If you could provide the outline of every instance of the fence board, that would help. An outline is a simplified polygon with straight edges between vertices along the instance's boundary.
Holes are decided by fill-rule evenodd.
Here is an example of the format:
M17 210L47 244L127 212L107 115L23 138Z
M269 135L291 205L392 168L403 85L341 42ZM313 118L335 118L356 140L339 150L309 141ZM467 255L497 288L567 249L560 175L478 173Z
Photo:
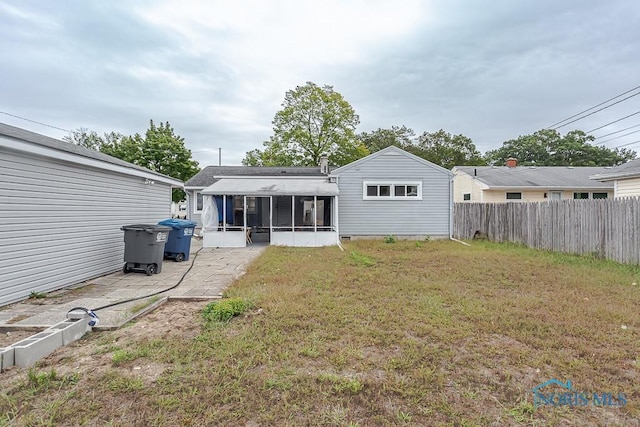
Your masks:
M566 200L526 203L456 203L454 207L454 236L459 239L472 239L476 233L482 233L491 241L521 243L533 248L545 249L576 254L590 254L624 263L640 264L640 198L585 200Z

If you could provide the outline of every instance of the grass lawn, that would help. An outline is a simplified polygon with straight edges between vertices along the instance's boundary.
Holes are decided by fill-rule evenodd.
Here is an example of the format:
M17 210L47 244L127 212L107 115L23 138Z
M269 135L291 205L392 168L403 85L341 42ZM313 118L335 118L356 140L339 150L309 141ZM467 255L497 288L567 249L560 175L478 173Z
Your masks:
M198 312L191 325L192 334L164 336L152 333L129 338L125 332L141 326L134 324L120 331L91 334L75 347L93 348L90 357L72 353L57 361L46 360L0 392L0 412L18 425L73 425L85 423L103 425L325 425L348 426L395 425L636 425L640 416L640 269L604 261L531 250L516 246L477 242L471 247L448 241L401 242L363 241L346 243L344 253L337 248L269 248L226 293L250 302L249 310L227 322L205 322ZM574 390L589 400L568 400L583 406L535 406L532 388L552 378L571 382ZM594 406L593 392L603 401L621 406ZM140 367L154 366L154 375L140 375ZM108 361L105 366L85 369L100 358ZM565 390L552 385L543 390L546 395ZM158 322L157 328L171 328L170 322Z

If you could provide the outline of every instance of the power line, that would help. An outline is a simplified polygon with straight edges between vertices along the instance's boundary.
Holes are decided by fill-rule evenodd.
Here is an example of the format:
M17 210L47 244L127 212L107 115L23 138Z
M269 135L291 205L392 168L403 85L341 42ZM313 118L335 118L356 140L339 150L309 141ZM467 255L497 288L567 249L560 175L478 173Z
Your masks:
M16 118L34 123L55 129L63 131L70 133L74 133L72 131L44 123L33 120L2 111L0 111L1 114L3 114Z
M583 119L596 113L602 111L622 102L630 98L640 95L640 92L634 94L624 98L618 101L601 108L590 113L584 115L575 119L558 126L557 126L552 129L558 129L567 125Z
M595 138L595 139L599 139L605 137L619 133L624 131L638 127L640 124L636 124L638 125L631 126L620 130L603 135L596 137Z
M628 143L622 144L611 148L618 148L623 147L640 143L640 140L636 140Z
M613 121L606 124L593 129L586 132L588 134L594 131L601 129L610 125L616 123L633 116L640 114L640 110L636 112L629 115Z
M637 131L634 131L621 135L608 139L604 141L597 142L597 144L603 144L610 141L614 140L630 135L640 132L640 130L635 130Z
M565 119L555 123L547 127L547 129L553 128L558 125L564 122L596 108L624 95L633 91L640 88L640 85L629 90L611 98L594 106L583 111L573 115ZM569 124L568 122L564 125ZM565 126L563 125L558 127ZM614 105L616 104L611 104Z

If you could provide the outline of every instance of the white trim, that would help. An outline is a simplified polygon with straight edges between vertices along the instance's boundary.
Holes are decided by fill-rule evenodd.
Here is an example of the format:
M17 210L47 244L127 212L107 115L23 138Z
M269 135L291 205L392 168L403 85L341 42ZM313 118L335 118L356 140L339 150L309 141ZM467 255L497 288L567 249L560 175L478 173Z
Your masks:
M392 200L396 201L403 200L422 200L422 181L402 180L395 180L391 181L381 180L363 180L362 195L363 200ZM367 186L390 186L390 196L367 196ZM416 196L395 196L395 186L417 186L417 192Z
M132 176L135 176L151 180L155 182L161 182L179 188L184 188L184 183L178 180L173 179L157 174L152 173L152 171L147 172L138 169L121 166L103 161L69 153L47 147L37 145L32 143L24 142L17 138L0 135L0 147L8 149L20 151L77 164Z

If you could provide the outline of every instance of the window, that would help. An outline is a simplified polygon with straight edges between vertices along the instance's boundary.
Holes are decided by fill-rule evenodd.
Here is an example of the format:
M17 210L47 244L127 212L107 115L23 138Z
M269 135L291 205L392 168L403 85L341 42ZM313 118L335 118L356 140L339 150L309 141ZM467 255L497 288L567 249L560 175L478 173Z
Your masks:
M573 198L576 199L588 199L589 197L589 193L587 192L574 192Z
M470 201L471 199L471 194L469 193L464 193L463 196L463 200L466 201Z
M608 197L608 193L605 192L601 193L595 192L592 194L592 198L595 199L607 199Z
M560 191L552 191L550 194L550 199L553 200L561 200L562 198L562 192Z
M509 200L521 200L522 198L522 193L520 192L507 192L506 195L506 199Z
M194 193L194 212L201 212L203 208L203 196L200 192L196 191Z
M386 199L391 199L393 200L404 199L422 200L422 182L379 182L365 181L363 184L363 200Z

